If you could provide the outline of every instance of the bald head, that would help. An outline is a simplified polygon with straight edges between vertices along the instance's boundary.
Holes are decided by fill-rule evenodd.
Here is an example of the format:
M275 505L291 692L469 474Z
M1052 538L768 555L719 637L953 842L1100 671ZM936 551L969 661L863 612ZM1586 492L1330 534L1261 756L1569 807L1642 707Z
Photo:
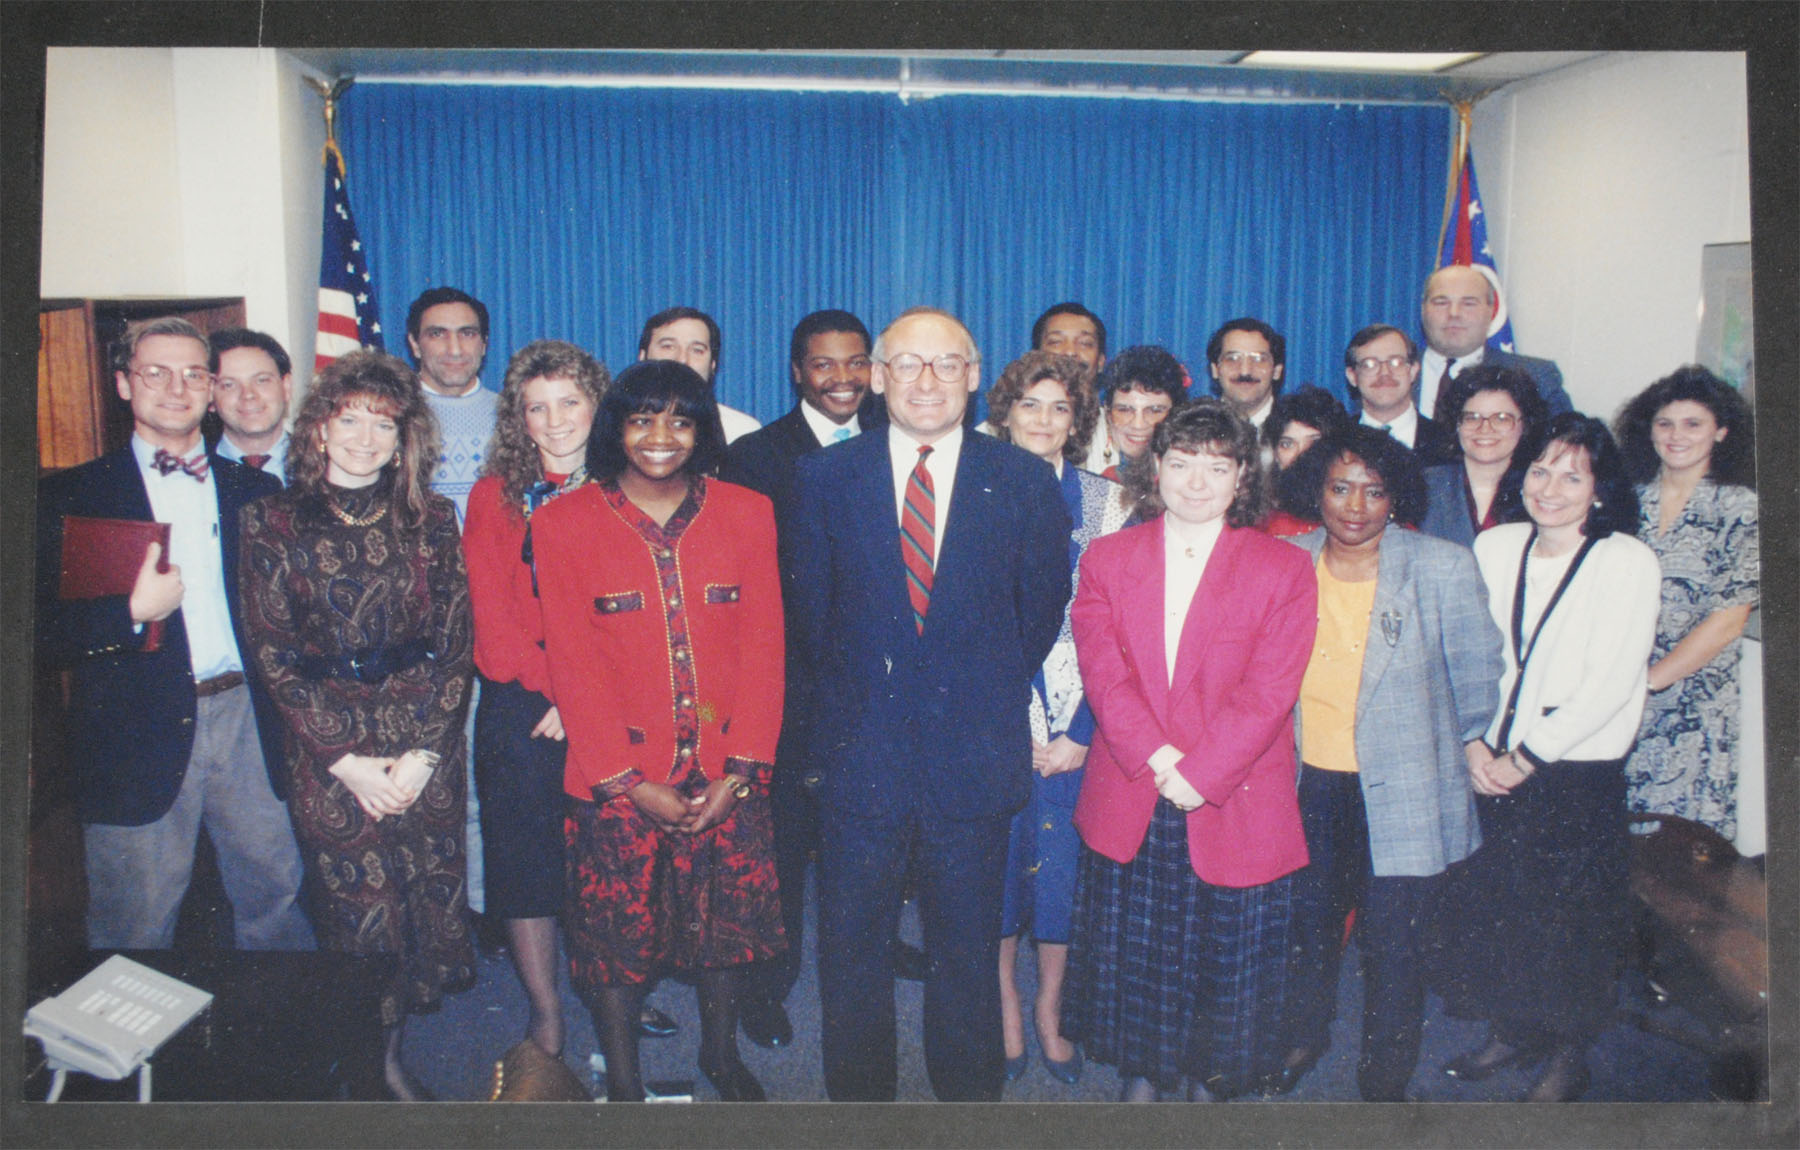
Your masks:
M1493 285L1481 271L1467 265L1450 265L1439 269L1428 278L1421 307L1421 318L1428 345L1447 358L1460 358L1471 354L1485 343L1498 303Z
M971 394L980 388L979 356L970 332L956 317L940 309L920 307L904 311L876 338L872 389L885 398L890 422L920 443L931 444L961 424Z

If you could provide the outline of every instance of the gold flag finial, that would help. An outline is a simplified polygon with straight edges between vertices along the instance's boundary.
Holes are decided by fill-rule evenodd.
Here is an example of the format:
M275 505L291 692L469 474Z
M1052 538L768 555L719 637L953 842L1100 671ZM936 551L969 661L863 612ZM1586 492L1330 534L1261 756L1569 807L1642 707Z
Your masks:
M326 141L322 154L322 161L335 155L341 172L345 167L343 157L336 138L337 101L354 82L354 77L345 76L335 78L329 82L313 76L305 76L307 83L320 95L324 102L323 110L326 128Z

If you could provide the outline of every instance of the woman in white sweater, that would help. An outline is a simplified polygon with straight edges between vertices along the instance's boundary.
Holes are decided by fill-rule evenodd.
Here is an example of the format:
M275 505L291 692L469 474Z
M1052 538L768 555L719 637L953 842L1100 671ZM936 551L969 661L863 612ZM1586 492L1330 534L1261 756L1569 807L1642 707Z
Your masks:
M1469 862L1456 899L1457 978L1448 990L1452 1008L1491 1020L1490 1039L1483 1047L1450 1061L1445 1073L1462 1081L1477 1081L1512 1063L1545 1064L1526 1101L1572 1101L1587 1089L1586 1049L1612 1016L1619 964L1629 929L1627 893L1628 844L1624 766L1640 723L1660 597L1660 568L1653 553L1635 537L1638 506L1615 443L1602 422L1570 412L1549 424L1546 446L1526 472L1522 490L1530 521L1483 531L1474 544L1495 621L1505 637L1506 668L1500 683L1501 707L1471 765L1484 845Z

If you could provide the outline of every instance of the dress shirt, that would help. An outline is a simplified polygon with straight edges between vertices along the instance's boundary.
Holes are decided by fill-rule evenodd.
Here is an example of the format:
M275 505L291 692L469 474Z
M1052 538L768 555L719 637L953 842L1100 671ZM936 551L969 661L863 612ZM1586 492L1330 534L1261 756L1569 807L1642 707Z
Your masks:
M156 521L171 524L168 562L179 567L185 590L179 607L186 630L194 678L201 681L243 668L231 620L224 582L217 491L211 472L199 480L181 469L162 476L151 464L157 449L134 433L131 443ZM205 454L199 440L183 459Z
M269 459L260 470L273 475L286 486L285 461L290 445L290 434L284 430L280 438L268 450ZM219 456L238 462L242 462L246 453L233 441L228 432L219 439L214 450Z
M1165 600L1165 651L1168 675L1172 685L1184 624L1208 561L1224 529L1223 516L1194 528L1183 523L1178 529L1173 520L1164 516Z
M1378 429L1386 430L1410 450L1415 446L1420 408L1410 405L1401 415L1388 423L1384 423L1370 415L1366 409L1362 412L1360 421L1363 425Z
M849 432L842 439L851 438L860 433L861 428L858 420L854 415L843 424L834 423L830 418L807 402L803 401L798 405L802 416L820 444L825 445L840 441L839 433L845 431Z
M964 431L960 424L931 445L933 449L926 462L927 472L932 478L934 499L934 525L933 568L941 560L945 526L948 519L951 498ZM896 519L897 530L903 512L906 489L910 475L919 462L919 447L924 446L901 430L897 425L889 423L889 451L894 480Z
M1440 381L1448 361L1444 355L1427 346L1423 352L1417 405L1418 410L1428 412L1434 410ZM1464 356L1456 357L1450 376L1454 380L1465 370L1481 363L1485 355L1486 343Z
M1257 411L1248 416L1249 422L1260 431L1272 411L1274 400L1274 392L1269 395Z
M763 425L756 418L744 412L720 403L718 407L722 430L727 445L744 436L759 429Z

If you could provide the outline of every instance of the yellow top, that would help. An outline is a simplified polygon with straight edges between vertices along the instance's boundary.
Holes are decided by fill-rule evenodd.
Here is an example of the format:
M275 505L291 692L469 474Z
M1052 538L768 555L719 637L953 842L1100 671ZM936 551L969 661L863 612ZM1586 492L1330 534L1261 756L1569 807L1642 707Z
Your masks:
M1354 734L1361 672L1377 581L1345 582L1333 577L1322 555L1315 568L1318 585L1318 626L1313 650L1300 691L1303 762L1321 769L1352 772L1358 770Z

